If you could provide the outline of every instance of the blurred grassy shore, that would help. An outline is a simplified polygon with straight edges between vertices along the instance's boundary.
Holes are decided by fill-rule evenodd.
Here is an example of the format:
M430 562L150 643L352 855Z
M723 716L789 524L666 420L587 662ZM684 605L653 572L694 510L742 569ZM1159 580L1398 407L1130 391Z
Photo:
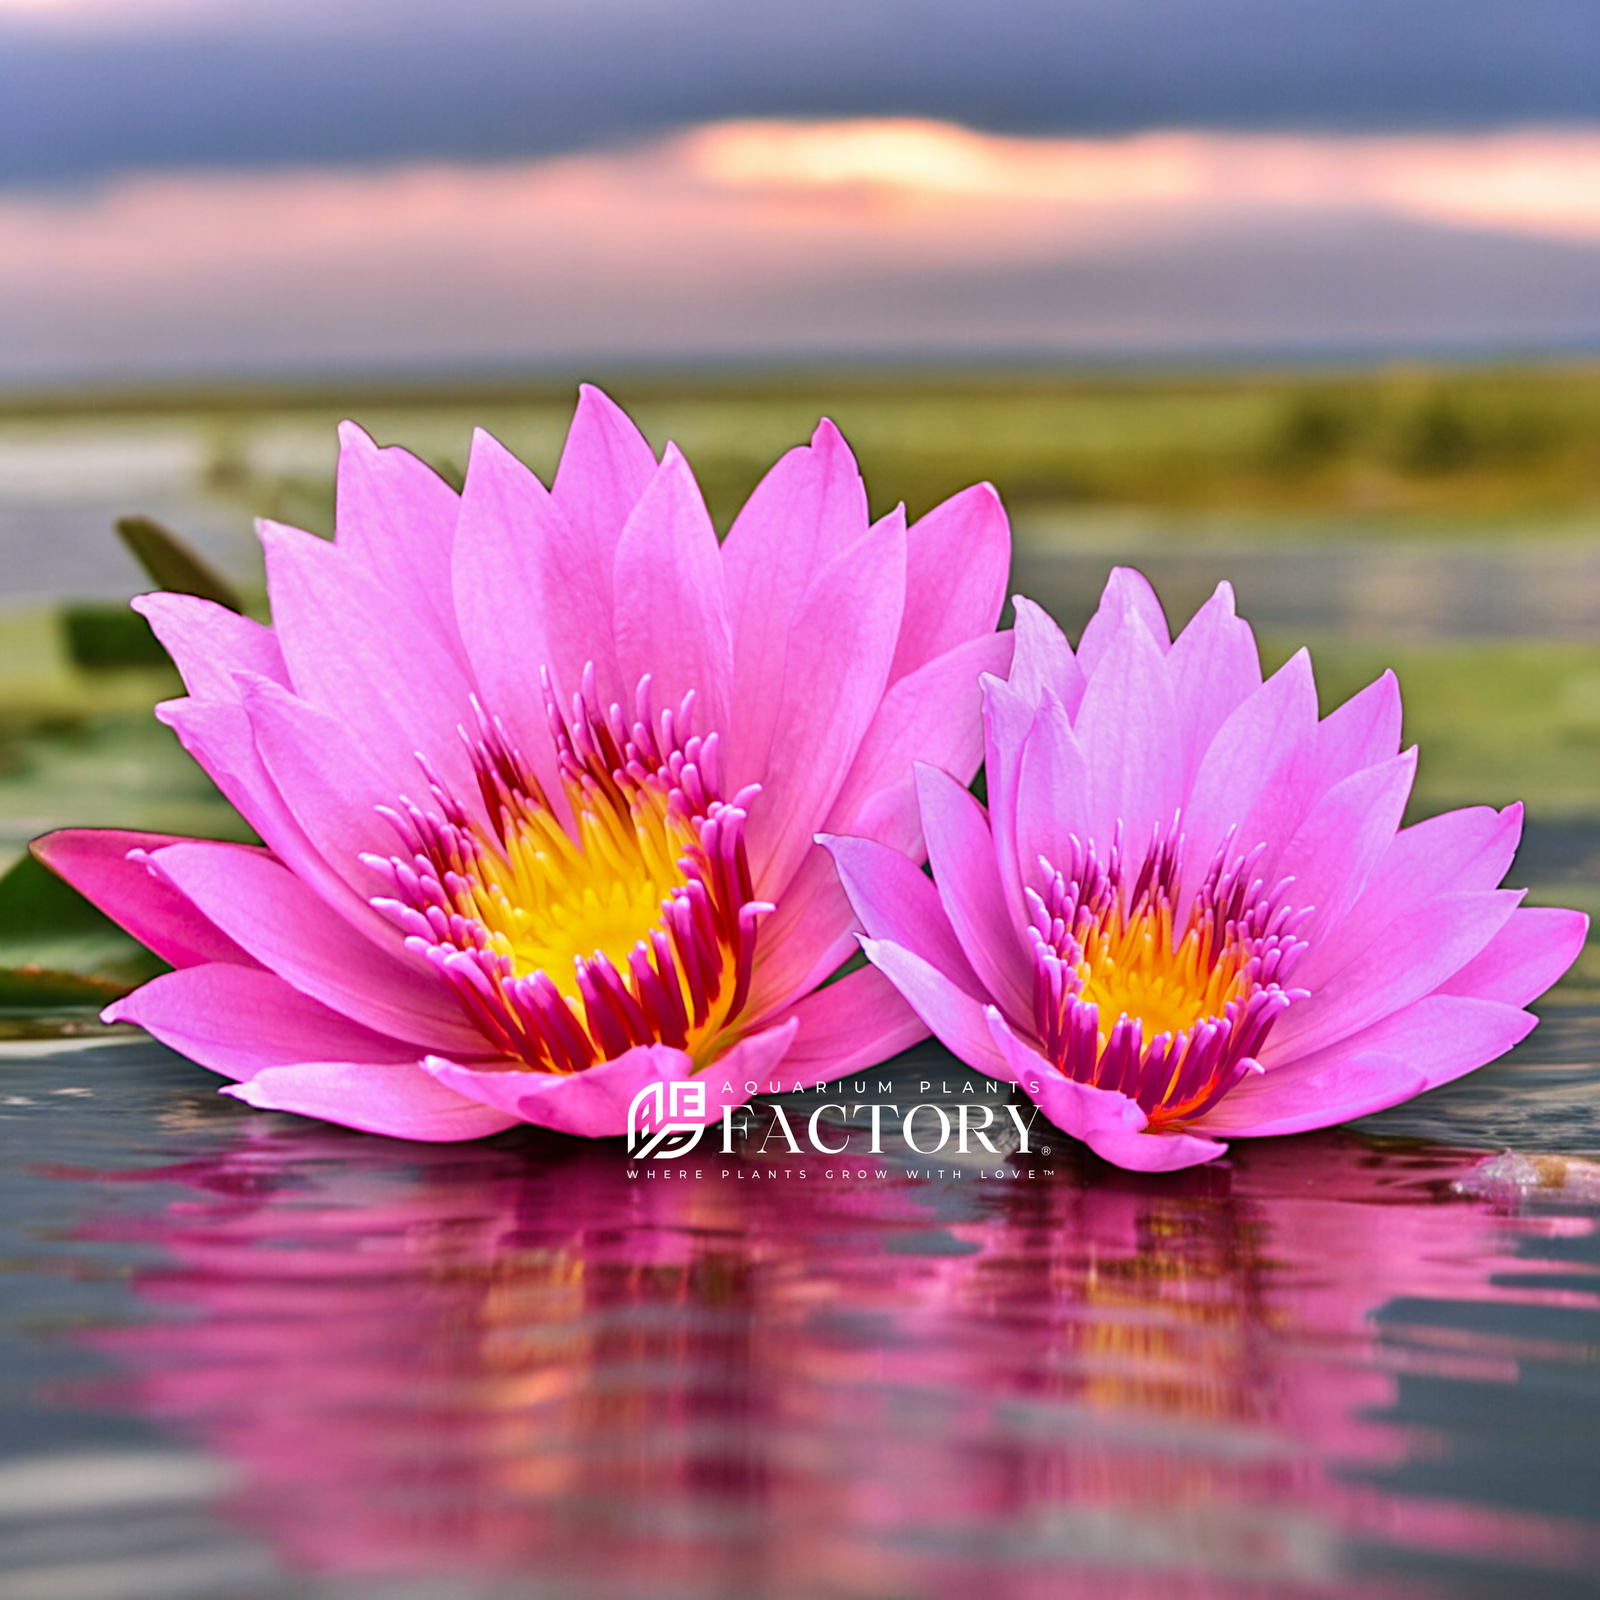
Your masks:
M1532 549L1600 539L1600 363L1311 372L1137 373L801 373L767 376L615 376L601 381L658 446L673 438L691 461L721 530L773 460L831 415L858 454L876 514L903 500L913 516L977 479L995 483L1013 515L1019 558L1068 553L1083 567L1140 551L1215 547L1217 575L1235 575L1252 553L1325 545L1394 547ZM6 458L39 476L43 459L110 439L128 458L176 462L162 492L180 534L187 508L238 534L232 572L258 615L266 605L247 530L257 514L331 533L336 421L354 416L382 443L405 444L459 484L474 426L486 426L549 481L571 417L573 383L277 388L0 396L0 503ZM1533 884L1533 900L1600 911L1600 637L1423 638L1388 632L1381 618L1364 632L1259 630L1269 666L1310 643L1326 711L1388 667L1398 670L1406 702L1406 738L1422 747L1412 819L1456 805L1526 800L1535 827L1512 881ZM155 700L181 691L142 623L115 602L0 606L0 868L20 858L30 836L69 823L241 838L242 825L148 712ZM27 867L0 883L0 1032L52 1027L55 1007L71 1026L145 970L128 941ZM117 493L114 475L84 494L85 538L112 541L107 495ZM1560 992L1592 997L1600 981L1600 945ZM1040 594L1074 627L1094 598L1085 593ZM118 511L156 511L131 489ZM127 593L142 587L129 562Z
M724 527L767 466L827 413L842 427L862 462L877 512L903 499L914 516L976 479L993 481L1011 506L1134 506L1196 512L1333 514L1380 529L1397 517L1448 527L1526 517L1549 519L1600 509L1600 362L1468 367L1397 365L1371 370L1086 374L905 372L613 377L604 383L658 445L673 437L692 461L719 527ZM332 473L314 471L285 438L354 415L384 442L404 442L459 481L473 424L488 427L544 475L553 469L570 414L572 381L460 385L238 388L0 396L0 425L168 420L196 425L208 436L207 479L216 492L247 496L255 513L325 523Z

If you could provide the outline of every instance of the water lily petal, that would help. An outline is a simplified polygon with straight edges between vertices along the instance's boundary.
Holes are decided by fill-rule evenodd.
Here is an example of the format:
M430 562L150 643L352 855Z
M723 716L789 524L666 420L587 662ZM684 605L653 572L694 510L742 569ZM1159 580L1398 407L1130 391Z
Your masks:
M1320 787L1329 787L1347 775L1392 759L1399 752L1402 718L1399 684L1392 670L1387 672L1333 711L1318 726L1316 740Z
M1144 850L1157 829L1170 828L1182 801L1182 733L1164 653L1138 611L1131 611L1127 620L1108 642L1090 677L1073 726L1089 772L1089 807L1085 820L1087 837L1105 848L1116 837L1118 826L1129 849Z
M148 853L179 842L170 836L119 830L67 829L48 834L32 842L33 855L173 967L186 968L209 962L253 963L244 950L210 921L188 899L152 873L137 852Z
M399 447L380 448L360 426L346 420L339 428L340 449L336 482L336 542L342 557L353 558L391 598L383 609L390 618L409 619L414 627L424 629L459 660L459 644L450 593L451 547L459 509L458 496L430 467Z
M864 938L860 944L875 967L881 970L933 1034L968 1065L990 1077L1009 1080L1014 1076L1012 1068L995 1044L988 1028L984 1003L962 989L942 971L907 948L889 941Z
M1019 835L1019 798L1023 753L1035 720L1036 706L998 677L982 678L985 764L991 830L996 850L997 869L1008 908L1020 938L1026 938L1028 922L1023 893L1025 867L1032 868L1032 860L1023 863Z
M586 567L609 578L615 549L626 522L657 472L657 459L648 442L626 413L598 388L583 383L574 417L550 493L576 540L588 548Z
M1059 700L1069 718L1077 714L1086 685L1084 674L1064 634L1051 617L1026 596L1014 596L1014 657L1007 686L1031 708L1036 710L1046 688Z
M425 749L441 774L454 785L469 791L471 774L457 728L471 721L473 688L453 623L449 634L433 632L429 616L397 612L392 595L371 572L337 548L307 533L273 524L260 525L276 631L296 694L343 721L397 791L415 788L420 775L415 752Z
M1063 707L1047 689L1042 697L1023 747L1017 781L1014 824L1016 861L1022 882L1037 890L1045 883L1041 859L1055 870L1066 870L1072 861L1075 839L1084 844L1092 837L1090 761ZM991 808L991 817L998 817L998 808Z
M105 1020L135 1023L198 1063L235 1080L247 1080L264 1070L323 1060L376 1064L416 1061L416 1052L394 1038L368 1029L295 990L280 977L259 967L215 961L163 975L106 1008Z
M178 670L190 694L201 699L235 700L240 696L233 675L243 671L287 685L289 674L273 631L222 606L195 596L172 593L154 593L135 597L129 604L146 620Z
M1268 1070L1261 1076L1246 1078L1222 1103L1248 1105L1260 1098L1265 1100L1294 1083L1374 1052L1398 1058L1421 1074L1428 1089L1450 1081L1504 1054L1528 1034L1538 1021L1534 1015L1509 1004L1482 998L1434 993L1387 1016L1357 1034L1284 1062L1262 1061Z
M440 1084L526 1123L584 1137L611 1137L626 1133L629 1108L640 1091L654 1083L685 1079L695 1075L694 1063L687 1053L661 1045L638 1046L611 1060L571 1076L475 1069L437 1057L427 1058L425 1068ZM793 1021L755 1035L730 1051L703 1078L706 1090L703 1122L716 1122L725 1107L742 1104L750 1095L742 1086L752 1078L760 1079L779 1066L799 1027Z
M1110 573L1097 610L1086 626L1077 651L1077 660L1086 678L1092 678L1116 636L1131 619L1138 618L1163 656L1169 649L1170 635L1165 613L1153 589L1143 574L1132 568L1114 567Z
M845 782L826 819L824 830L830 833L864 833L918 858L925 854L912 770L918 760L969 783L982 761L981 676L1007 671L1013 651L1009 632L975 637L926 663L891 684L863 738ZM870 806L871 825L861 826Z
M873 841L847 837L825 837L822 841L832 857L840 880L863 927L872 939L892 943L916 954L971 996L983 995L983 986L971 968L934 883L901 853Z
M364 900L393 892L389 881L361 862L363 853L374 852L387 857L399 847L395 834L378 809L393 805L399 797L359 749L342 737L343 723L266 679L244 680L244 703L259 754L273 785L302 833L331 869Z
M465 650L486 706L492 706L548 793L560 798L556 761L550 745L541 668L549 673L562 703L581 686L583 669L604 640L596 668L613 685L616 678L610 643L609 566L604 574L559 570L574 559L576 542L565 516L535 475L481 428L474 433L452 557L452 592ZM560 594L561 604L553 608L546 603L548 594Z
M904 529L880 524L826 567L808 591L795 616L769 763L762 778L763 790L750 815L750 857L757 893L770 899L782 893L836 799L884 694L903 607L905 575Z
M1437 993L1468 996L1523 1006L1544 992L1571 966L1585 945L1590 919L1582 913L1558 908L1523 908L1517 910L1477 954L1440 985Z
M1229 1096L1195 1125L1207 1133L1238 1137L1258 1137L1293 1134L1332 1126L1389 1108L1427 1089L1427 1075L1400 1057L1371 1049L1288 1082L1273 1083L1270 1074L1262 1079L1259 1091L1249 1097Z
M1029 964L1006 908L987 819L977 799L949 775L920 763L916 769L917 792L935 881L940 887L939 899L955 935L983 990L993 996L1009 1020L1023 1023L1032 1016L1032 994L1022 981Z
M763 922L757 948L750 1002L751 1016L761 1019L819 985L856 951L856 919L828 852L815 843L785 890L774 911Z
M318 1061L265 1069L246 1082L226 1085L221 1092L255 1107L299 1114L361 1131L422 1142L450 1142L485 1137L512 1127L518 1119L453 1091L435 1079L414 1059L386 1063Z
M156 718L173 728L184 748L194 757L273 854L330 909L372 939L381 941L390 936L390 926L310 842L267 772L259 752L248 713L240 702L184 700L164 702L156 707Z
M1521 832L1522 807L1514 805L1499 813L1488 807L1467 808L1431 818L1400 831L1391 842L1362 895L1345 916L1327 930L1296 970L1296 982L1312 989L1323 987L1368 949L1399 916L1447 890L1490 889L1499 883L1510 867Z
M1200 760L1228 716L1259 689L1262 681L1258 649L1250 626L1236 615L1233 589L1223 581L1173 642L1167 664L1183 746L1183 793L1191 790Z
M1296 903L1314 910L1300 929L1300 936L1315 944L1329 928L1336 926L1351 909L1384 856L1399 827L1412 786L1417 761L1414 750L1353 773L1339 781L1318 800L1282 851L1274 854L1273 868L1281 863L1292 868Z
M1469 891L1441 895L1396 918L1378 941L1307 1000L1292 1006L1277 1023L1260 1057L1266 1065L1318 1051L1357 1034L1384 1017L1433 992L1486 946L1511 916L1522 897L1519 891Z
M164 847L149 858L164 878L255 959L307 995L367 1027L414 1044L434 1046L449 1040L451 1048L471 1055L481 1053L482 1041L464 1020L451 993L425 980L426 969L404 952L398 931L392 932L392 948L386 950L324 912L321 902L294 873L265 853L242 846L194 841Z
M982 483L967 489L940 504L910 527L907 534L907 577L905 609L889 677L891 684L968 640L993 631L1004 601L1011 556L1008 523L993 485Z
M727 728L732 697L732 642L725 585L715 531L691 472L675 446L668 445L654 479L631 513L616 547L613 575L616 659L624 688L650 676L656 711L676 708L691 691L697 696L692 731L706 733Z
M854 457L832 422L822 420L808 445L788 451L767 473L735 520L721 549L738 685L732 725L727 731L730 780L736 789L766 769L782 704L786 668L796 612L819 570L866 535L869 521L866 494Z
M1317 721L1317 695L1308 654L1301 650L1229 715L1205 752L1182 816L1187 846L1180 910L1186 910L1191 896L1210 868L1217 851L1231 834L1239 849L1248 850L1261 841L1287 840L1307 810L1307 786L1314 773L1314 744Z

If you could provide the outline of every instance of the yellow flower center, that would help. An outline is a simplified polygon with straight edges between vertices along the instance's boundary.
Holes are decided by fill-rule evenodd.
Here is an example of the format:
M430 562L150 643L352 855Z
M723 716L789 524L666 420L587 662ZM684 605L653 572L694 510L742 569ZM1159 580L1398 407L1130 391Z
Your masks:
M575 1072L649 1043L684 1049L702 1066L722 1032L736 1021L750 993L757 918L772 908L754 900L743 844L744 809L754 790L726 804L714 794L714 749L700 739L676 742L670 716L657 729L645 713L630 727L615 707L607 718L580 700L573 724L555 724L563 790L572 819L570 830L504 732L485 718L474 755L482 812L470 814L438 781L430 781L437 809L409 805L391 815L409 850L406 856L367 859L394 882L396 895L377 901L450 984L491 1050L535 1071Z

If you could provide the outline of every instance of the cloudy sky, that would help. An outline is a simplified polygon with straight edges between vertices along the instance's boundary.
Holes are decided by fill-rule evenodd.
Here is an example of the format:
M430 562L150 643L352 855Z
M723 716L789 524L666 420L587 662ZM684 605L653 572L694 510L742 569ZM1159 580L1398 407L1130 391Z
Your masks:
M707 0L0 0L0 382L13 386L189 374L562 368L590 361L1302 354L1404 350L1567 350L1600 345L1600 5L1587 0L818 0L803 7Z

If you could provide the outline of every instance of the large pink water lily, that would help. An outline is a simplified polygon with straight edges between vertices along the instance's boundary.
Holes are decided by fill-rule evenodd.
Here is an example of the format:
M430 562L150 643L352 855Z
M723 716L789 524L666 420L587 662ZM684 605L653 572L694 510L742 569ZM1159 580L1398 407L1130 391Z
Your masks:
M1521 807L1464 809L1400 828L1415 769L1415 749L1400 752L1400 691L1389 673L1320 721L1310 661L1302 651L1263 684L1256 646L1224 583L1175 641L1151 587L1133 570L1115 571L1076 652L1037 606L1018 600L1015 657L1008 679L989 678L984 695L988 813L955 774L919 766L917 785L933 880L885 843L838 837L830 847L866 931L865 951L955 1054L994 1078L1018 1082L1055 1125L1123 1168L1173 1170L1217 1158L1229 1137L1305 1132L1386 1108L1499 1057L1535 1025L1525 1006L1571 965L1584 941L1588 919L1570 910L1520 908L1521 893L1498 888L1520 839Z
M585 389L551 490L486 434L477 435L460 497L415 458L345 425L338 472L336 541L263 525L273 626L268 629L190 596L148 595L137 603L179 666L189 694L158 711L256 831L265 847L75 830L40 841L40 856L176 968L108 1009L238 1083L224 1091L250 1103L429 1141L476 1137L525 1121L587 1136L621 1133L631 1100L653 1081L700 1076L706 1121L770 1078L824 1079L890 1055L926 1031L882 977L870 968L819 988L853 950L853 918L816 831L862 832L916 858L923 850L911 771L918 758L970 779L981 757L979 674L1007 669L1011 638L994 633L1010 555L1005 517L987 485L957 495L908 529L901 511L872 524L852 454L830 423L773 467L720 545L685 459L670 445L659 462L630 420L597 390Z

